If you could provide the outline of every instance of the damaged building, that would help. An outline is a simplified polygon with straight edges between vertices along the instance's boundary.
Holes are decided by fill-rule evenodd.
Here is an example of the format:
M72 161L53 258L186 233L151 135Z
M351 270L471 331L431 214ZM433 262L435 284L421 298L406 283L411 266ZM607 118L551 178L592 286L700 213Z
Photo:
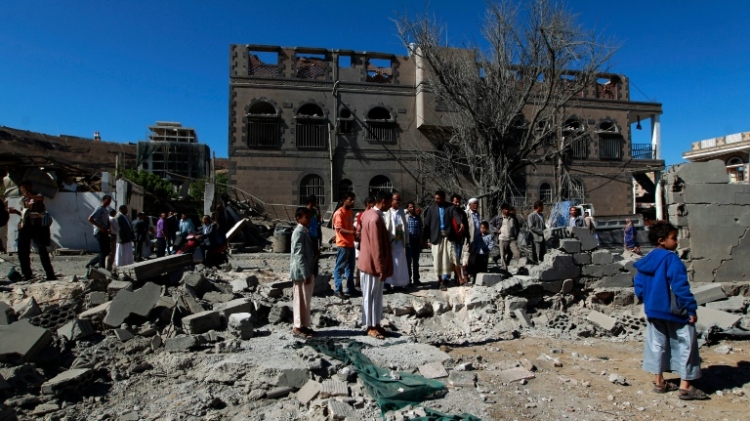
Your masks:
M154 126L149 126L148 141L139 141L137 145L137 168L155 174L176 184L181 184L187 179L197 179L204 178L211 167L210 162L210 149L208 145L199 143L195 129L182 126L180 122L171 122L157 121Z
M230 45L229 183L270 203L299 204L309 195L316 195L321 203L334 203L346 192L353 191L361 198L379 191L396 189L402 192L407 200L428 201L436 183L420 176L418 153L434 151L434 135L447 127L447 107L435 95L424 88L425 80L417 56L316 48L291 48L263 45ZM636 212L633 179L646 189L640 201L653 202L655 198L654 173L664 169L664 161L660 159L660 116L663 110L660 103L630 101L629 78L616 74L602 74L599 80L571 101L568 108L576 111L565 117L565 127L591 134L572 148L572 187L563 198L596 204L597 215L621 215ZM515 205L527 204L539 199L551 203L555 186L554 169L552 164L540 166L521 175ZM651 143L633 143L631 128L641 129L648 119L651 123Z

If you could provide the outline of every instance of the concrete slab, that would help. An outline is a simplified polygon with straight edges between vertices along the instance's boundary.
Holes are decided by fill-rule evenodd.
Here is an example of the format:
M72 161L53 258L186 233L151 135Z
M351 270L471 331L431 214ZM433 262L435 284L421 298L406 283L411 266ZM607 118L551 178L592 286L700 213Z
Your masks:
M726 165L724 161L720 160L713 160L704 162L693 162L674 166L672 169L676 175L686 184L728 184L729 179L726 170Z
M297 392L296 397L297 399L302 405L307 406L309 402L316 398L320 392L322 386L318 381L310 380Z
M349 392L347 383L342 381L332 379L328 379L323 381L321 387L319 396L324 399L326 398L340 396L349 396Z
M92 379L93 375L91 369L85 368L79 369L71 369L59 374L42 385L41 390L42 394L49 395L60 395L71 391L80 390Z
M726 294L721 285L722 284L716 283L707 284L701 285L691 289L692 292L698 305L701 305L726 298Z
M355 421L360 419L356 411L347 403L332 399L328 401L328 409L329 417L333 420L338 420Z
M426 363L435 362L443 363L453 360L448 354L431 345L418 343L408 343L392 345L387 348L380 348L376 347L363 349L362 353L369 358L376 365L382 367L388 367L395 366L404 369L415 369Z
M184 335L166 339L165 343L165 347L166 351L171 352L187 352L197 347L200 343L197 337Z
M57 330L58 336L66 338L69 341L76 341L96 333L90 320L86 319L75 319L67 323Z
M582 276L599 278L609 276L613 276L619 273L622 266L617 263L612 263L605 265L590 265L583 267L581 274Z
M526 328L530 328L532 325L531 321L525 310L521 309L516 309L513 313L518 321L522 327Z
M106 314L111 306L111 302L107 302L105 303L90 309L84 311L78 314L78 319L89 319L94 318L98 316L103 318Z
M125 281L115 280L111 281L107 287L107 293L109 297L114 297L122 290L133 291L133 284L129 281Z
M248 299L241 298L222 303L216 304L213 306L213 310L219 312L222 318L228 319L230 315L237 313L248 313L255 314L255 307L252 301Z
M111 297L105 292L97 291L93 291L88 294L86 299L88 307L95 307L109 301Z
M596 237L595 238L588 228L573 227L569 227L570 232L574 238L577 238L581 243L581 251L590 251L594 250L598 247L599 243Z
M232 288L232 292L235 293L240 293L248 289L248 284L246 279L234 279L230 281L230 284Z
M634 275L627 273L619 273L613 276L604 277L593 285L594 288L626 288L633 287L634 281Z
M698 320L697 324L706 328L710 327L715 325L721 329L728 329L736 325L741 320L741 315L737 315L705 307L699 306L697 310L697 314Z
M745 310L747 307L744 297L738 296L734 296L724 300L718 301L714 301L706 304L705 307L713 309L723 311L731 313L739 313L744 314Z
M9 325L0 325L0 361L9 362L19 362L32 361L41 350L52 341L52 334L46 329L32 325L26 320L21 320Z
M231 301L235 298L234 294L230 293L224 293L216 291L210 291L203 295L202 299L210 303L215 304L223 303Z
M460 371L451 371L448 378L448 382L450 386L457 387L474 387L476 380L476 374L472 372Z
M106 316L103 321L104 325L111 327L118 327L127 320L132 317L139 318L146 318L159 301L161 296L162 288L154 283L148 282L141 288L133 292L122 290L117 294L111 303Z
M144 281L185 267L193 264L192 258L192 254L180 254L178 255L172 255L149 260L118 268L121 273L126 273L133 279L137 281Z
M221 317L217 311L206 311L199 313L190 315L182 319L182 325L187 334L201 334L214 329L220 329L222 325L221 321Z
M420 374L426 378L431 379L443 378L448 376L448 373L441 362L432 362L431 363L425 364L419 367Z
M595 324L608 331L612 332L616 329L617 325L617 321L616 319L604 314L597 311L592 311L587 315L587 320Z
M125 329L117 328L118 329L114 329L115 336L122 342L126 342L134 338L135 336L134 334L129 331Z
M534 372L529 371L522 367L517 367L512 369L502 370L497 374L502 382L507 384L535 378Z

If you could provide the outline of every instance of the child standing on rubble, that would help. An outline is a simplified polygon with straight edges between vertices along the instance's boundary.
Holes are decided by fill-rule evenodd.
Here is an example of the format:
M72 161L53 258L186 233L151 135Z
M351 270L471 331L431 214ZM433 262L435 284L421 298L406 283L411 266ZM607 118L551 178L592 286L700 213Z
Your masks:
M675 252L678 244L677 235L677 228L665 221L660 221L651 226L649 233L649 240L656 248L634 265L638 271L634 281L635 294L644 303L644 311L648 320L642 369L655 375L654 392L664 393L678 389L677 385L666 381L663 376L664 371L675 372L680 375L679 398L685 400L700 400L709 399L707 394L691 385L691 381L701 378L700 360L695 327L697 303L690 289L685 266Z
M290 277L293 282L293 319L294 323L293 336L303 339L310 339L315 332L310 328L311 322L311 303L314 287L313 278L314 261L316 252L308 231L311 220L311 210L305 207L299 207L294 214L298 224L292 233L291 244Z

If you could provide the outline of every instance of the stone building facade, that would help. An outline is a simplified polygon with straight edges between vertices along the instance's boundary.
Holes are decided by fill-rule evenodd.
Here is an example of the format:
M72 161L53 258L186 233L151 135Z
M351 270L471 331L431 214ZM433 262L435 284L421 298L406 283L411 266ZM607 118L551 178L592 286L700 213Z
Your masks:
M711 160L720 160L725 163L729 183L742 183L746 184L750 181L748 176L750 152L750 132L743 132L730 135L693 142L691 146L691 150L683 153L683 158L688 161L693 162L703 162Z
M298 204L309 194L317 194L323 204L337 201L344 192L353 190L360 199L381 189L397 189L409 200L428 202L436 184L420 176L418 153L433 151L434 130L446 126L448 111L424 86L424 73L416 56L313 48L290 48L262 45L230 45L229 121L229 172L230 184L269 203ZM565 118L572 126L590 133L589 141L575 148L571 175L575 184L568 197L595 204L598 215L630 214L634 209L633 177L664 169L664 163L659 157L661 104L629 101L629 82L623 75L607 74L567 105ZM551 202L555 188L553 165L542 165L519 176L523 180L516 206L539 199ZM652 143L639 145L631 144L631 125L652 121ZM652 178L640 177L646 185Z

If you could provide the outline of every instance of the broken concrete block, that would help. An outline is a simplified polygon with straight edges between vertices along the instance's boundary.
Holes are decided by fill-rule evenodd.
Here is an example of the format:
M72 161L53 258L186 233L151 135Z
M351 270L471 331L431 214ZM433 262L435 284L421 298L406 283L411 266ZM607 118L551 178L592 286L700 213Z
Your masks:
M16 315L17 319L28 319L40 315L42 312L34 297L31 297L18 303L13 307L13 309Z
M519 382L523 380L527 380L535 378L534 373L522 367L517 367L511 369L501 370L498 374L499 379L504 383L507 384L515 382ZM530 361L528 365L531 365Z
M297 399L303 406L307 406L308 403L317 397L320 392L322 385L318 382L313 380L309 380L296 394Z
M519 309L517 309L513 311L513 315L514 314L516 319L520 322L520 325L524 328L528 328L532 327L532 323L530 319L525 310Z
M152 351L156 351L159 347L160 348L163 342L162 338L157 335L151 338L150 345Z
M530 271L529 277L543 281L550 281L571 278L577 278L581 272L581 268L575 264L572 255L550 253L545 258L543 262L533 267Z
M568 229L572 236L577 239L581 242L580 251L591 251L597 248L599 244L598 239L590 232L588 228L573 227L569 227Z
M159 258L149 260L118 268L119 272L126 274L136 281L145 281L159 276L163 274L172 272L193 264L192 258L192 254L176 254Z
M107 282L111 279L113 279L112 273L105 269L97 267L90 267L87 273L87 279L103 282Z
M164 344L166 351L171 352L186 352L199 346L200 343L196 336L190 336L183 335L172 338L167 338Z
M433 379L447 377L448 373L441 362L432 362L423 365L419 367L419 371L422 376L429 379Z
M710 327L715 325L721 329L728 329L736 325L742 316L700 306L697 309L697 314L698 320L697 324L706 328Z
M319 397L324 399L326 398L340 396L348 396L349 394L348 387L347 383L337 380L329 379L323 381L321 387L320 393Z
M244 298L240 298L242 299L237 299L227 302L216 304L213 306L213 310L219 312L222 318L228 319L230 315L237 313L248 313L255 314L255 308L253 302Z
M634 281L634 275L627 273L618 273L617 275L604 277L593 285L593 288L626 288L633 287Z
M292 321L293 316L293 312L291 308L288 303L278 303L271 308L268 317L268 322L272 324L278 324L284 322L288 322Z
M613 332L617 329L617 321L616 319L604 314L597 311L592 311L587 315L587 320L595 324L608 331Z
M493 304L496 293L492 288L475 286L469 290L464 301L465 307L469 310L480 308Z
M607 265L590 265L583 267L582 272L582 276L599 278L607 276L613 276L621 272L620 271L621 265L616 263L612 263Z
M232 290L233 293L240 293L248 289L248 284L246 280L247 279L233 279L230 283Z
M133 291L133 286L132 282L126 281L121 281L117 280L109 283L107 287L107 293L109 297L114 297L122 290Z
M554 294L559 293L561 290L563 281L561 280L556 280L554 281L549 281L541 282L542 287L545 291L550 292Z
M216 291L210 291L203 295L202 299L210 303L215 304L223 303L231 301L235 298L234 294L228 293L224 293Z
M133 292L126 290L120 290L112 301L106 316L103 322L106 326L113 327L118 327L128 319L132 317L141 318L146 318L159 301L161 296L162 288L154 283L148 282L141 288Z
M482 286L492 287L503 281L503 277L501 274L493 273L478 273L476 277L475 285Z
M237 333L240 338L244 340L252 338L254 333L253 318L252 313L234 313L229 316L228 321L228 326L233 332Z
M565 279L562 283L560 292L564 294L568 294L571 293L575 285L575 283L573 279Z
M221 321L221 317L219 313L215 311L204 311L199 313L187 316L182 319L182 326L186 333L193 334L199 334L207 332L214 329L220 329L222 325Z
M183 275L181 282L185 285L190 287L197 293L202 295L202 294L210 290L210 282L202 273L198 272L188 272Z
M712 283L699 286L695 288L691 288L693 294L696 301L698 305L701 305L726 298L726 295L720 283Z
M205 309L198 300L196 296L193 295L191 288L186 288L187 293L180 296L177 303L181 310L188 313L193 314L205 311Z
M94 319L99 318L100 321L105 317L111 305L111 302L107 302L105 303L90 309L84 311L78 315L78 319Z
M86 300L87 300L87 304L89 308L98 306L110 300L110 297L108 293L99 291L93 291L88 294Z
M60 395L75 391L79 391L83 389L93 377L92 369L84 368L79 369L71 369L59 374L42 385L41 390L42 394L49 395Z
M580 253L581 249L581 241L574 239L561 239L559 248L565 252L571 254L576 253Z
M9 325L0 325L0 360L5 362L32 361L41 350L51 342L52 338L52 334L46 329L32 325L26 320L21 320Z
M289 387L279 387L270 390L266 392L266 398L271 399L275 399L287 396L287 395L293 391L293 388Z
M0 302L0 325L8 325L16 320L15 312L11 306L4 302Z
M122 342L126 342L134 338L135 336L129 330L120 328L114 329L114 331L117 338Z
M476 374L472 372L467 372L451 371L448 378L448 382L451 386L456 387L474 387L476 379Z
M95 333L94 327L89 319L75 319L67 323L57 330L58 336L64 337L69 341L76 341L80 339L91 335Z
M728 184L729 180L726 168L726 163L721 160L713 160L704 162L693 162L674 166L671 170L686 184Z
M723 311L731 313L740 313L744 314L745 310L747 306L743 297L739 296L734 296L724 300L718 301L714 301L706 304L705 307L713 309Z
M328 413L332 420L345 420L349 421L351 420L358 421L359 417L357 413L348 403L332 399L328 401Z
M417 317L428 317L433 315L432 303L423 297L416 297L412 299L412 306L414 310Z
M575 264L580 265L586 265L591 264L592 260L591 255L587 253L577 253L573 255L574 262Z
M591 253L591 259L593 264L598 265L606 265L614 263L614 259L612 255L609 251L605 250L598 250Z

